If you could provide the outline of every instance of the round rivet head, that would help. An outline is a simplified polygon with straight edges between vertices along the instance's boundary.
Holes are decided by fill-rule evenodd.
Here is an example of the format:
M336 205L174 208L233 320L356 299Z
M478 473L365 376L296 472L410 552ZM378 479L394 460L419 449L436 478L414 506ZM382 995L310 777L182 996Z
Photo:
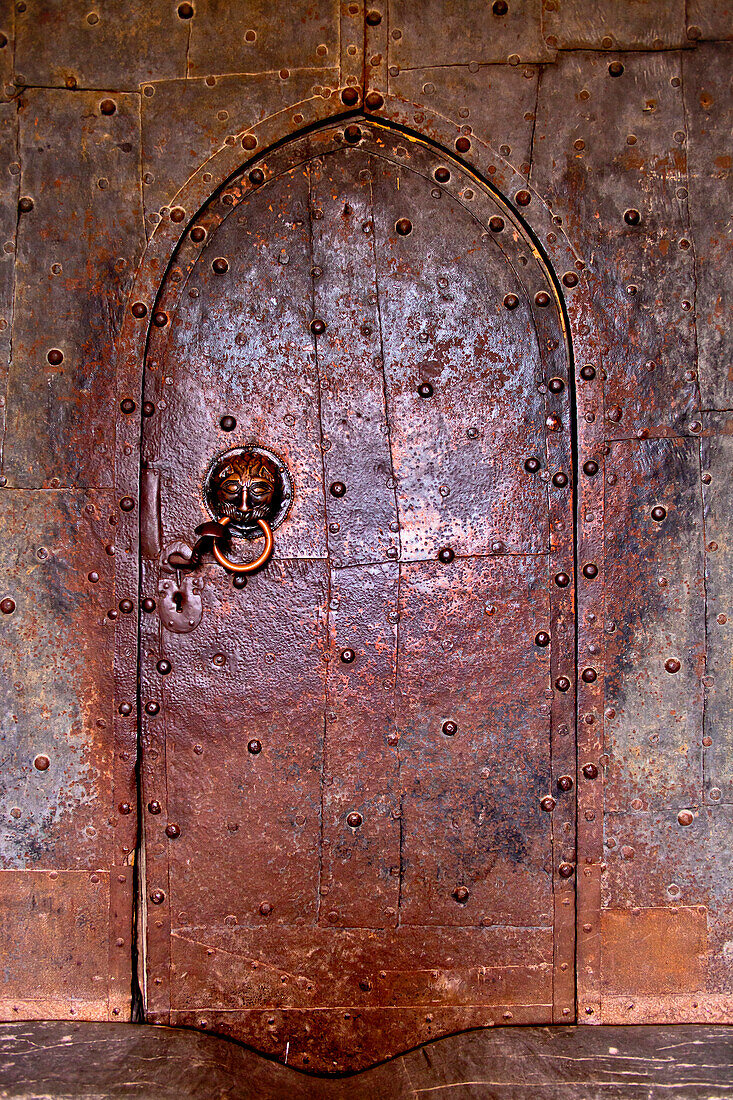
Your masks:
M557 784L560 791L567 793L573 789L573 780L571 776L567 775L563 775L558 778Z
M46 356L50 365L60 365L64 359L63 353L58 349L51 349Z
M122 702L119 707L118 710L120 714L125 717L131 715L133 710L132 705L128 702Z
M566 863L561 863L558 869L559 873L562 878L571 878L574 872L574 868L572 864Z
M48 770L50 766L50 760L48 756L42 754L36 756L33 762L35 768L40 771Z
M429 398L433 396L434 390L433 385L427 382L423 382L418 385L417 390L418 395L423 398Z
M551 812L554 808L556 804L556 800L551 796L546 796L541 800L540 805L542 810L546 812Z
M247 748L249 753L253 755L257 755L262 752L262 747L261 742L257 739L251 739L248 743Z
M507 0L494 0L492 7L493 14L499 17L507 15L509 9Z
M360 813L353 811L348 814L346 820L348 826L353 829L358 828L363 822L363 818Z
M356 654L351 648L347 648L342 650L340 654L340 658L343 663L349 664L354 662Z
M177 11L179 18L187 20L193 17L194 13L193 5L187 0L179 5Z
M341 498L345 496L347 489L345 483L339 481L335 481L330 484L329 490L331 495L336 498Z
M566 676L561 676L556 679L555 684L558 691L563 692L567 692L571 685L570 681Z
M206 230L201 226L195 226L191 231L190 235L192 240L196 243L200 243L203 242L206 236Z
M597 462L594 460L587 460L583 465L583 470L585 474L589 477L595 476L598 472L599 467Z
M124 614L131 614L134 608L134 604L132 600L127 599L119 600L119 610Z
M588 763L583 766L582 771L583 774L586 779L592 780L597 778L599 773L598 768L594 763Z
M247 576L240 574L236 574L232 580L232 584L235 589L241 589L247 586Z
M568 485L568 478L566 474L562 472L559 472L553 475L552 482L555 487L562 488Z
M693 823L694 817L690 811L684 810L679 813L677 818L678 822L681 826L689 826Z
M465 886L462 885L455 888L452 895L456 901L461 904L465 904L468 900L470 895L469 889Z
M21 213L27 213L33 210L34 204L33 200L29 196L25 196L19 199L18 208Z
M541 631L536 634L535 639L535 644L538 646L543 648L549 646L551 639L549 633L545 631Z
M620 61L615 61L609 64L608 69L609 74L613 77L617 77L623 74L624 70L624 66Z
M264 183L264 172L258 168L253 168L248 175L249 182L255 186L259 186Z
M570 582L570 576L564 572L560 572L555 575L555 584L559 587L563 588L568 586Z
M355 125L348 125L344 131L344 139L351 144L355 144L359 142L362 136L361 129Z
M593 667L588 667L582 670L581 676L582 680L586 683L594 683L597 679L597 672Z
M442 183L446 183L450 180L451 174L447 168L443 167L438 167L434 173L434 177L436 181Z
M273 912L273 907L271 903L267 902L262 902L259 907L259 911L260 915L264 916L268 916Z
M538 307L545 307L549 305L551 300L549 295L546 291L541 291L536 294L534 299L535 303Z
M459 137L455 142L455 147L457 151L461 153L465 153L469 151L471 147L471 143L469 139L465 137Z
M400 218L395 224L395 229L399 236L408 236L412 231L412 222L407 218Z
M100 578L99 573L95 571L93 571L88 574L88 580L92 583L98 583Z
M525 470L529 473L535 473L539 471L541 467L541 463L536 457L532 456L525 460L524 465Z
M548 381L547 385L550 392L556 395L564 391L565 385L564 380L558 377L553 377Z
M129 398L121 400L120 407L121 411L125 414L130 414L134 412L136 407L135 401Z
M365 99L365 105L368 110L379 110L384 104L383 96L377 92L373 91L368 93Z
M162 808L161 803L157 800L151 800L148 804L148 809L151 814L156 815L160 814L162 812Z
M123 802L118 805L118 812L124 816L132 814L132 805L127 802Z
M562 423L560 417L555 414L551 414L546 417L545 422L547 429L554 432L560 431L562 427Z
M220 420L220 427L223 431L230 432L236 428L237 424L236 418L231 415L223 415Z
M502 217L495 215L490 218L489 223L489 228L492 232L497 233L503 231L505 224L504 220Z
M147 308L144 303L140 302L136 302L131 306L131 311L134 317L139 318L146 316L147 312Z
M594 563L586 563L582 569L583 575L588 579L595 579L598 575L598 566Z
M147 401L143 403L142 410L142 414L146 417L150 417L154 415L155 411L155 405L151 402Z
M359 99L359 93L357 89L352 87L346 87L341 94L341 99L344 104L351 107L355 106Z
M453 736L457 733L458 729L457 723L450 721L445 721L442 725L442 733L448 736Z
M311 330L314 334L319 335L325 332L326 326L325 322L319 318L314 318L311 322L310 326Z
M565 286L569 288L573 288L577 286L579 281L578 275L574 272L570 271L565 273L562 278L562 281Z
M153 904L158 905L162 904L165 899L165 893L161 890L153 890L150 895L150 900Z
M16 603L11 597L7 597L0 601L0 612L6 615L12 614L16 608Z
M229 263L227 259L223 257L216 257L212 263L212 269L214 273L220 275L226 273L229 267Z
M166 326L168 322L169 318L167 313L163 311L155 311L153 318L153 322L155 326L161 328Z
M131 512L135 507L135 501L133 497L129 496L126 496L120 499L119 505L120 509L125 512Z
M369 10L366 14L366 22L368 26L378 26L382 20L382 14L377 10Z
M172 839L178 838L180 835L180 828L177 824L173 823L169 823L165 828L165 832L166 836Z
M159 674L163 675L167 675L171 672L172 668L171 662L166 659L162 659L157 662L156 667Z
M636 226L640 224L641 220L641 213L637 210L632 208L626 210L623 216L626 223L631 226Z
M662 522L666 517L667 513L665 507L657 506L651 509L651 515L652 519L658 522Z
M679 672L681 667L681 664L679 660L671 658L667 660L666 659L664 667L667 672L673 674Z
M580 373L581 378L586 381L589 381L595 378L596 372L595 368L591 365L586 365L581 368Z
M516 193L515 198L516 201L519 206L527 206L531 201L531 195L529 191L524 188Z
M158 714L160 710L160 704L156 701L151 701L145 704L145 709L146 713L151 716L154 716Z
M509 293L504 296L503 303L507 309L512 310L516 308L519 304L519 299L517 295L513 293Z
M455 553L453 549L449 547L443 547L438 553L438 560L444 564L449 564L455 559Z
M152 613L156 608L156 601L150 597L146 597L142 602L142 609L147 613Z

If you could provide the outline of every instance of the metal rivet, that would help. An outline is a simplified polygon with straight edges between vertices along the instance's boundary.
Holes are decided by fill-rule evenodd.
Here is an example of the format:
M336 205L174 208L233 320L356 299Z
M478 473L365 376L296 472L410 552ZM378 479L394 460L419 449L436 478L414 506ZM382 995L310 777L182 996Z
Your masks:
M100 578L98 573L95 571L93 571L88 574L88 580L93 583L98 583Z
M137 302L132 305L131 310L132 314L137 318L141 318L147 315L147 307L141 302Z
M384 104L383 96L377 92L373 91L368 93L365 99L365 105L368 110L379 110Z
M574 868L572 864L566 863L561 863L558 869L559 873L562 878L567 878L572 877L574 872Z
M580 373L581 378L587 381L591 380L595 378L596 372L595 368L591 365L586 365L581 368Z
M426 382L418 384L417 391L418 395L423 398L429 398L433 396L434 390L432 384Z
M171 221L175 223L179 223L184 220L185 216L185 210L180 207L172 207L170 214Z
M525 460L524 467L527 472L532 473L536 473L541 468L541 464L539 460L535 457L530 457Z
M503 303L506 308L512 310L516 308L519 304L519 299L517 295L513 293L509 293L503 298Z
M381 23L382 15L378 10L369 10L366 14L366 22L368 26L377 26Z
M120 611L124 614L131 614L134 608L134 604L132 600L128 599L121 599L118 605Z
M572 288L578 285L579 279L577 273L570 271L572 272L567 272L563 275L562 280L563 284L568 288Z
M631 226L638 226L641 220L641 213L637 210L632 208L626 210L623 216L626 223Z
M145 706L145 710L148 715L153 716L157 715L160 710L160 704L156 701L149 701Z
M678 822L681 826L688 826L692 824L694 819L693 814L689 811L684 810L679 813L677 818Z
M118 812L122 815L126 816L132 814L132 805L127 802L123 802L118 805Z
M583 766L582 771L585 778L592 780L597 778L599 773L598 767L593 763L588 763Z
M194 13L194 9L192 4L188 2L183 2L178 6L177 13L180 18L187 20L193 17Z
M132 511L135 507L135 501L133 497L129 496L125 496L120 500L119 505L120 509L125 512Z
M142 609L147 613L152 613L156 608L156 601L150 597L146 597L142 602Z
M567 486L568 482L568 478L566 474L562 472L559 472L553 475L552 481L554 486L561 488Z
M247 577L240 574L238 574L233 577L232 584L235 589L241 589L247 586Z
M362 131L357 125L348 125L344 131L344 138L348 143L353 144L358 143L362 136Z
M253 150L257 145L257 138L252 134L246 134L242 139L242 144L243 148L249 150Z
M562 791L567 793L573 789L573 780L571 776L567 775L561 775L557 782L558 788Z
M445 735L449 736L453 736L457 733L458 729L457 723L450 721L445 721L442 725L442 731Z
M354 811L349 813L346 819L348 826L353 829L358 828L363 822L363 816L359 813Z
M528 190L522 189L516 193L515 198L518 205L523 206L527 206L531 201L531 195Z
M230 432L236 428L237 424L236 418L231 415L223 415L220 420L220 426L223 431Z
M331 495L336 498L341 498L345 496L347 490L345 484L340 481L334 481L329 488Z
M206 237L206 231L203 227L199 226L195 226L191 231L190 235L192 240L196 243L200 243L204 241Z
M34 766L37 770L42 771L48 770L50 763L50 759L45 755L39 755L35 757L33 762Z
M434 177L437 182L444 183L449 182L451 174L447 168L443 167L438 167L434 173Z
M168 322L169 318L167 313L163 311L155 311L153 318L153 322L155 326L161 328L166 326Z
M133 709L132 705L128 702L124 702L120 704L118 710L121 716L128 716L132 714Z
M549 305L551 300L550 295L543 291L541 291L536 294L534 299L535 303L538 307L545 307Z
M359 92L356 88L348 87L343 90L341 94L342 102L347 106L352 107L356 105L359 99Z
M558 377L553 377L548 381L547 386L548 390L555 395L559 394L564 391L565 385L564 380Z
M172 669L171 663L166 659L161 659L156 663L156 668L159 674L166 675L170 673Z
M595 563L588 563L583 566L582 572L584 576L589 579L593 579L597 577L599 572L598 567Z
M314 334L319 335L325 331L326 327L325 323L321 318L316 318L312 320L310 326L311 330Z
M461 904L465 904L469 898L469 889L465 886L457 886L454 890L452 895L456 901Z
M671 657L670 659L666 660L664 666L666 671L673 674L679 672L681 665L680 661Z
M613 77L617 77L623 74L624 70L624 66L620 61L615 61L609 64L608 69L609 74Z
M27 196L25 196L19 199L18 208L21 213L27 213L33 210L34 206L33 199Z
M395 231L401 236L408 236L412 231L412 222L407 218L400 218L395 224Z
M49 364L54 365L58 365L62 363L64 359L63 353L58 349L53 349L48 352L47 357Z
M151 814L156 815L160 814L162 812L162 808L161 803L157 800L151 800L148 804L148 810Z
M592 683L596 681L597 677L597 671L591 667L586 667L582 672L581 677L584 682L588 683Z
M659 522L663 521L666 517L667 513L665 507L657 506L651 509L651 516L655 521Z
M171 823L166 826L165 831L166 836L172 839L178 838L180 835L180 828L176 823Z
M549 633L541 631L536 634L535 639L535 644L541 647L545 647L549 645L551 640Z
M262 747L261 742L257 739L251 739L248 743L247 748L249 753L253 755L257 755L262 752Z
M353 663L355 659L355 653L351 648L347 648L342 650L340 654L340 658L343 663Z
M7 615L13 613L16 608L16 602L11 598L6 596L0 603L0 612Z
M568 574L564 572L560 572L555 575L555 584L559 587L563 588L568 586L570 582L570 578Z
M548 430L553 431L560 431L562 427L562 423L560 417L555 414L551 414L546 417L545 423Z
M555 684L558 691L563 692L567 692L570 688L571 684L569 679L565 676L561 676L556 679Z
M142 410L143 416L148 417L154 415L155 411L155 405L151 402L147 401L143 403Z
M583 465L583 470L586 475L590 477L595 476L598 472L599 468L598 463L594 460L587 460Z
M259 168L253 168L248 175L249 182L255 186L261 186L264 182L264 172Z
M158 905L163 903L165 899L165 895L163 891L159 890L153 890L150 895L150 899L152 903Z
M455 553L453 549L449 547L443 547L438 554L438 560L444 564L449 564L455 559Z
M126 414L130 414L135 411L136 405L135 401L129 398L121 400L120 407L121 411Z
M492 216L489 221L489 227L492 232L497 233L503 231L505 224L504 219L499 216Z
M263 916L268 916L273 912L273 907L271 903L267 902L262 902L259 907L259 913Z
M492 7L493 14L500 17L506 15L509 11L507 0L494 0Z
M551 796L546 796L541 800L540 805L543 811L547 812L551 812L554 808L556 804L556 800Z
M465 137L459 137L455 142L455 147L457 151L461 153L465 153L469 151L471 147L471 143L469 139Z
M228 260L223 257L216 257L212 263L212 270L217 274L223 274L228 270L229 266Z

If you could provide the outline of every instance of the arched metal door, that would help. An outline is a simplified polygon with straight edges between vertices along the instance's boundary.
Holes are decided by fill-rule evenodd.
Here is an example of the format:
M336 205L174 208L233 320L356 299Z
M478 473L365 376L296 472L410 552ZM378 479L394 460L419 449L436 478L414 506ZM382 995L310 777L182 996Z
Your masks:
M457 160L408 135L365 121L330 126L269 153L234 180L191 223L161 289L146 360L143 456L143 610L141 634L144 976L147 1019L226 1033L297 1067L329 1072L358 1069L437 1035L493 1023L566 1022L574 1018L574 681L572 455L568 359L558 299L535 246L512 211ZM235 582L210 554L212 544L237 561L257 555L263 546L207 527L191 562L196 526L221 519L229 491L228 529L260 534L256 514L270 517L275 550L264 568Z

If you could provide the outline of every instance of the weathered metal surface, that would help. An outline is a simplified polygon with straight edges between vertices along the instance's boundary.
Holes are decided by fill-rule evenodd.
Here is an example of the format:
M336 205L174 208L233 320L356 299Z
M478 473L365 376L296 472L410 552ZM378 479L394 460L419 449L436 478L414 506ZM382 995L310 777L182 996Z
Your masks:
M407 0L391 0L389 7L389 66L401 69L421 68L434 65L462 65L491 62L516 64L520 62L551 61L555 53L542 39L540 0L516 0L508 4L458 4L432 0L417 5Z
M563 50L589 49L594 50L628 49L642 51L680 48L688 44L685 17L686 0L667 0L663 3L631 2L624 0L597 0L591 4L586 0L544 0L542 7L542 29L547 46Z
M224 449L258 443L282 458L294 481L292 509L277 531L273 561L238 591L215 566L202 565L204 616L189 634L158 632L154 617L143 618L143 762L146 841L147 1007L152 1019L189 1022L191 1009L211 1026L283 1058L283 1034L291 1063L328 1071L360 1068L397 1052L420 1036L505 1018L523 1023L553 1018L553 965L572 971L573 785L557 788L558 776L573 771L572 716L550 706L572 683L572 598L563 594L572 571L569 418L566 352L550 288L518 227L486 225L502 208L468 176L457 199L436 186L436 179L462 171L422 146L364 124L328 131L263 159L196 221L210 228L200 251L186 244L158 301L146 370L145 464L159 473L162 543L191 531L201 516L208 466ZM497 943L465 977L460 945ZM557 790L564 825L553 838L551 810L539 804ZM556 1012L572 1013L571 988L557 982ZM156 584L157 562L145 563L144 595ZM267 964L251 966L253 942L267 946ZM554 912L562 897L569 903L567 930ZM426 1030L415 997L434 1007ZM400 947L399 980L391 979L393 944ZM275 1010L284 1014L276 1031L264 1023ZM511 962L503 944L523 945ZM567 746L553 747L556 724ZM358 955L368 944L369 972Z
M15 92L15 86L11 83L13 74L14 34L14 3L10 0L1 0L0 5L0 99L11 98Z
M733 253L733 231L730 224L731 176L730 130L727 121L733 88L733 46L722 45L705 45L683 57L683 85L685 106L689 122L689 215L695 251L696 279L695 305L701 402L704 408L724 409L733 407L733 345L728 307L725 301L725 278Z
M13 353L7 389L7 425L3 471L10 487L112 487L114 435L109 420L116 384L108 365L124 302L141 251L142 227L138 173L140 131L137 102L132 95L116 95L114 114L102 113L102 93L34 90L23 95L20 118L21 197L30 200L30 210L21 214L18 227Z
M315 67L326 69L339 61L339 0L316 0L281 6L274 12L269 0L248 0L247 5L235 0L198 0L191 24L191 34L188 52L188 76L195 77L223 73L244 73Z
M706 985L707 926L705 906L660 906L629 909L605 909L602 914L601 931L603 941L602 956L602 986L617 995L633 996L639 993L649 993L653 995L703 993Z
M687 0L687 37L689 42L694 43L700 40L730 40L733 36L733 11L729 0Z
M0 154L6 170L0 177L0 274L0 462L2 458L5 431L7 380L10 361L13 326L16 233L20 167L17 158L17 106L15 102L0 104Z
M162 0L150 0L133 11L124 0L108 0L96 7L81 0L26 0L15 5L16 35L15 71L17 83L21 85L137 92L139 84L146 80L185 77L191 22L179 14L188 5Z
M240 133L263 119L308 99L331 100L343 107L337 98L338 70L331 65L327 68L295 69L281 76L279 72L182 80L162 81L147 84L142 88L143 190L148 230L159 222L161 209L173 204L174 197L193 172L226 143L241 146ZM175 128L170 125L173 116L176 120Z

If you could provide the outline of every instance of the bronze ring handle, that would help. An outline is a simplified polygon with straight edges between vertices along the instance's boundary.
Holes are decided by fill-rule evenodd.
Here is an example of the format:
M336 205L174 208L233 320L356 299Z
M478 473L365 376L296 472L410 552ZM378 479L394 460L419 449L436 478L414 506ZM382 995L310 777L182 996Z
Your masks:
M229 560L218 547L219 538L215 537L213 541L212 552L217 562L224 568L235 573L251 573L263 566L271 556L274 545L274 539L271 527L265 519L257 519L257 523L263 532L265 539L265 546L261 554L252 562L239 563ZM223 517L219 522L222 526L228 524L230 517Z

